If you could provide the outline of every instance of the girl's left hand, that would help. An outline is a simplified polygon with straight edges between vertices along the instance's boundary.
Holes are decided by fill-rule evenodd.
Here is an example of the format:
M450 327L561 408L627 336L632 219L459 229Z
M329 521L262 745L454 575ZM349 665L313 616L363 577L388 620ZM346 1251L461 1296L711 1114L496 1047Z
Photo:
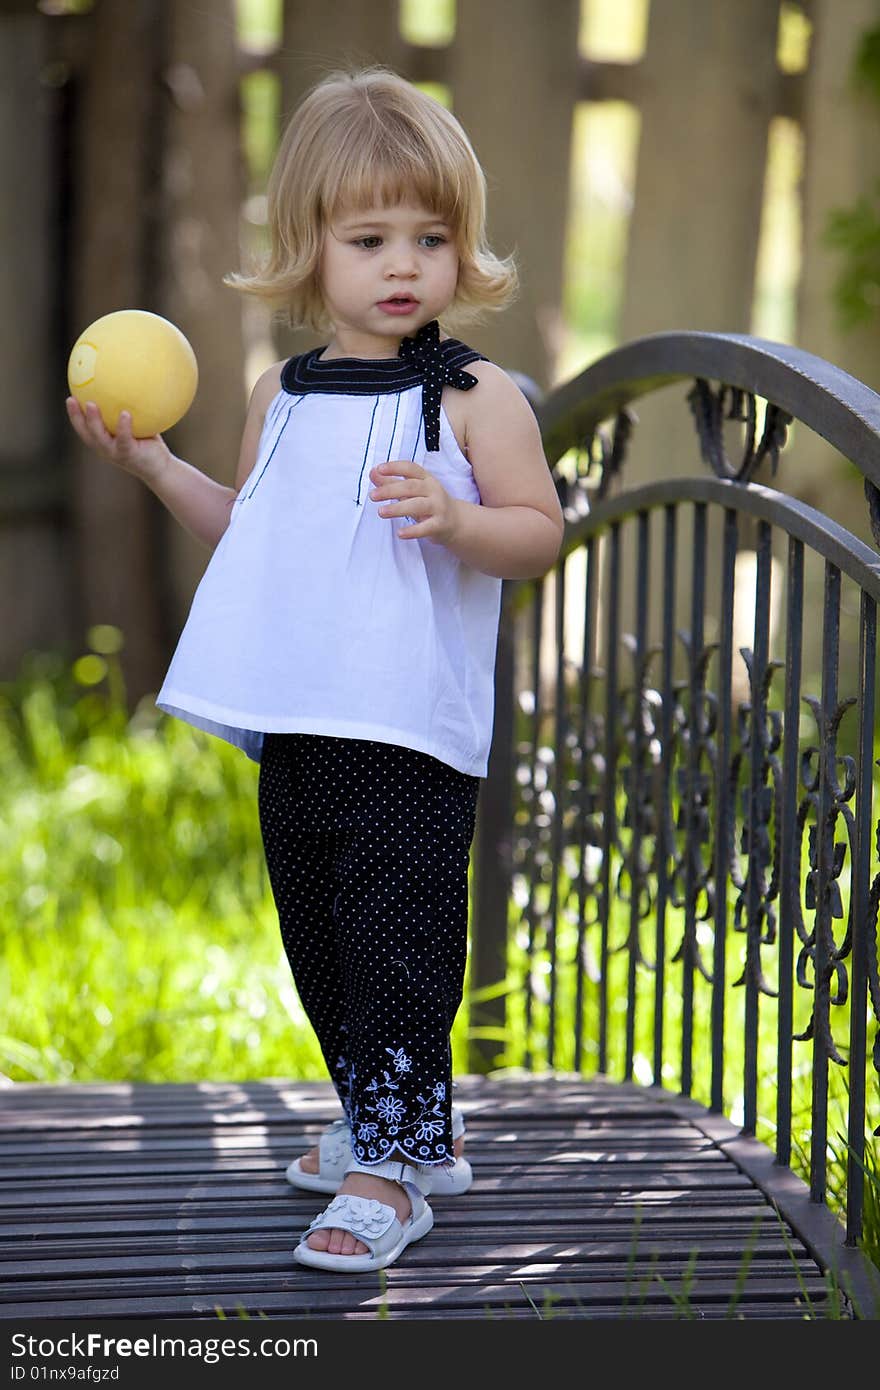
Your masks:
M432 474L411 460L398 460L381 464L371 470L369 476L375 486L369 495L372 500L387 503L378 509L381 517L411 517L415 523L399 529L396 534L402 539L425 537L435 543L448 544L455 534L460 503L449 494Z

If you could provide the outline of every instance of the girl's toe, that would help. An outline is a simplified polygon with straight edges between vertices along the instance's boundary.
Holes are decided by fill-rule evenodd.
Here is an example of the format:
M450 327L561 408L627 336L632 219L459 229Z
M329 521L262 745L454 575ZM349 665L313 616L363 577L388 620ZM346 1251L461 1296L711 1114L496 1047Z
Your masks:
M312 1249L332 1254L351 1255L368 1254L368 1247L362 1242L354 1237L352 1233L339 1229L321 1228L307 1236L306 1244Z

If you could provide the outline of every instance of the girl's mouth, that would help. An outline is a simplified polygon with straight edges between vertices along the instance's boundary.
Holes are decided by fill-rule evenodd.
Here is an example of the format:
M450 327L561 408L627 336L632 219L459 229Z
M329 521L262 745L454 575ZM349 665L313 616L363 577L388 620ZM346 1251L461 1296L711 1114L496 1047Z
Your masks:
M381 302L377 306L384 312L391 314L403 315L414 311L418 306L418 301L409 296L395 296Z

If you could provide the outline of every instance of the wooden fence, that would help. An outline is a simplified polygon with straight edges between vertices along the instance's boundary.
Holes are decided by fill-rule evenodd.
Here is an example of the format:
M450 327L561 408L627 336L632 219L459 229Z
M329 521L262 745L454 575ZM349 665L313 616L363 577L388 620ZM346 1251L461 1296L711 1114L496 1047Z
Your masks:
M321 73L341 64L383 61L415 81L444 84L488 172L493 243L518 255L524 289L515 307L470 336L480 350L547 387L555 383L571 211L572 113L583 102L625 102L638 108L641 130L619 322L621 339L667 328L749 331L761 224L768 136L774 119L793 120L804 133L802 284L797 340L870 383L877 329L841 337L834 324L830 289L836 262L820 236L830 206L852 204L875 177L874 113L850 95L848 82L856 40L876 20L872 0L849 0L845 16L828 0L812 0L810 59L801 72L784 71L777 59L778 0L654 0L649 9L644 56L631 63L598 61L580 48L581 0L458 0L452 41L434 46L405 39L397 0L286 0L278 44L248 51L238 37L233 0L200 7L155 0L95 0L91 6L16 2L0 13L0 123L6 213L0 295L5 368L0 389L6 427L0 458L0 587L8 597L0 637L0 675L12 677L32 650L80 651L90 624L113 622L125 633L125 669L132 700L156 689L207 556L142 489L75 448L63 413L66 355L80 327L110 309L136 304L168 315L186 331L199 357L202 384L192 411L168 437L173 449L224 481L231 480L249 384L267 349L276 357L312 344L299 335L276 333L219 280L259 236L260 156L243 156L242 121L248 79L264 71L274 80L279 123ZM651 437L692 447L662 403L647 402ZM801 461L805 496L832 456L821 444ZM633 476L650 477L659 465L635 443Z

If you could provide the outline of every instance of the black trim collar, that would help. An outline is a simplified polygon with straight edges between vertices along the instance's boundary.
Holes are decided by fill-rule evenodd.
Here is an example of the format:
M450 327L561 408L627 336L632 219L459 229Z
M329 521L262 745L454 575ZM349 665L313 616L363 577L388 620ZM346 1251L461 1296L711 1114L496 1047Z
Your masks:
M475 360L489 360L456 338L439 339L439 322L435 319L422 327L414 336L402 339L397 358L365 359L349 357L321 360L322 346L287 360L281 372L281 386L288 394L325 393L359 395L399 392L421 385L426 444L429 452L439 449L439 408L443 385L468 391L478 384L478 377L461 369Z

